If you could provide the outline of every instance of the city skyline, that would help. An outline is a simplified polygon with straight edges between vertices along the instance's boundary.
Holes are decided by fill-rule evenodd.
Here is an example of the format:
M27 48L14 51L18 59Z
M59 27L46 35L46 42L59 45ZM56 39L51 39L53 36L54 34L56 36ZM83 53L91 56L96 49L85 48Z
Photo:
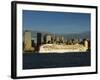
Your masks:
M70 33L78 33L83 32L90 31L90 14L84 13L76 13L60 12L53 12L41 11L37 11L23 10L23 30L27 30L40 31L46 32L57 33L63 34Z

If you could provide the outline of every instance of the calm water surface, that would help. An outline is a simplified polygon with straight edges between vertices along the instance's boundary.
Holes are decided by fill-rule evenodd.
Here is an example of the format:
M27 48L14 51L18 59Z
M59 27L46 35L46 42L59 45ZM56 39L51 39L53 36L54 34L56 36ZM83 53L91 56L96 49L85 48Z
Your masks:
M48 53L50 54L46 53L41 53L43 54L37 53L23 53L23 69L34 69L38 68L36 69L43 68L49 68L64 67L77 67L81 66L79 67L84 66L90 66L91 65L90 62L91 64L91 59L90 52L84 52L78 53L80 52L75 52L73 53L57 53L59 54L55 53Z

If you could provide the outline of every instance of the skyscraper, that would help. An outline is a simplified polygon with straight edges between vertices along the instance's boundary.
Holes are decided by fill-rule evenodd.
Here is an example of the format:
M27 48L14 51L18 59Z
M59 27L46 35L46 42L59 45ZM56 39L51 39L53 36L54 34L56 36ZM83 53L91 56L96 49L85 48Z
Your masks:
M31 32L27 31L26 31L24 33L24 51L33 51L34 49L32 46L32 42L31 39L32 41Z

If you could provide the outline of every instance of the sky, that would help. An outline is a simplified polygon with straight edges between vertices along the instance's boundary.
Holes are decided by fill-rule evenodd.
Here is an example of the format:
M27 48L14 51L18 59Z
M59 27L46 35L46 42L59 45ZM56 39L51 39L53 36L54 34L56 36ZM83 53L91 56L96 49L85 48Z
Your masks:
M86 13L75 13L63 12L59 12L43 11L37 11L27 10L23 10L23 30L28 30L39 31L46 32L57 33L61 33L61 34L65 33L63 34L68 33L79 33L87 31L90 31L90 19L91 21L90 17L90 14Z

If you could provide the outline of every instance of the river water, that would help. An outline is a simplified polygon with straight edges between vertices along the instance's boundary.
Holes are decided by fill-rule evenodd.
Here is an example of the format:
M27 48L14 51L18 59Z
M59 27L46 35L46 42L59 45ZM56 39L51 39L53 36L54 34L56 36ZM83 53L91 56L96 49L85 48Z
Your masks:
M76 52L72 53L73 52L69 53L45 53L47 54L43 53L42 54L38 53L23 53L23 69L34 69L47 68L51 68L66 67L77 67L86 66L90 66L91 64L91 55L90 54L92 53L88 52Z

